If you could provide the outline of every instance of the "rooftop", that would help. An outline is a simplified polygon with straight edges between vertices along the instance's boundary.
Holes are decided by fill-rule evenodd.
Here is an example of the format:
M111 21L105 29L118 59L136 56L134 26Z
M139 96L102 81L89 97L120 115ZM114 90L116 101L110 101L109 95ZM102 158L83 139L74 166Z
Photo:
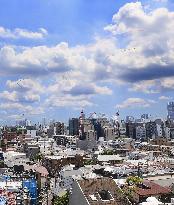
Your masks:
M169 194L171 191L171 189L163 187L153 182L149 181L144 181L143 183L144 187L138 187L138 189L136 191L137 194L141 196L153 196L163 194Z
M79 180L78 183L83 193L89 204L94 205L102 205L100 204L107 205L129 205L129 202L126 197L121 194L118 187L114 181L110 178L96 178L94 179L89 179Z
M102 162L111 161L120 161L124 159L118 155L98 155L98 159L97 157L98 161L104 161Z

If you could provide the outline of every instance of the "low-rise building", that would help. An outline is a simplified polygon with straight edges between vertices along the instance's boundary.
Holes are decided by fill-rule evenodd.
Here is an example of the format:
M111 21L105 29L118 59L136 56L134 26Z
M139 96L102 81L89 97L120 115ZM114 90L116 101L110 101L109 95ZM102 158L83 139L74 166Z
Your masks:
M69 205L102 205L131 205L131 204L125 195L124 196L120 189L116 184L114 180L110 178L94 178L96 179L80 180L75 180L72 189L72 193L69 200Z

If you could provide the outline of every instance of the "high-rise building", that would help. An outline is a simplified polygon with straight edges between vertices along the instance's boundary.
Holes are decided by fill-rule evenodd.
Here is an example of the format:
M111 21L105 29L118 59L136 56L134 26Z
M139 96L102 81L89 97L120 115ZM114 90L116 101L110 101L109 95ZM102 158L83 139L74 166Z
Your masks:
M146 139L146 129L144 125L143 124L136 127L136 139Z
M127 137L134 139L136 138L136 124L131 122L127 122L129 123L126 123L126 133Z
M56 135L64 135L64 123L60 122L56 122L55 125L55 129Z
M126 121L127 123L132 122L136 121L135 120L133 116L126 116Z
M77 118L71 118L73 119L69 119L69 135L74 136L75 135L79 135L79 119Z
M170 102L167 104L168 118L170 120L174 120L174 102Z
M147 122L145 126L146 128L146 138L149 139L156 138L157 134L158 135L156 123L152 121L148 122Z
M141 117L142 121L144 119L145 120L149 119L149 115L147 114L142 114Z
M46 126L47 123L46 120L45 116L42 120L42 125L45 126Z

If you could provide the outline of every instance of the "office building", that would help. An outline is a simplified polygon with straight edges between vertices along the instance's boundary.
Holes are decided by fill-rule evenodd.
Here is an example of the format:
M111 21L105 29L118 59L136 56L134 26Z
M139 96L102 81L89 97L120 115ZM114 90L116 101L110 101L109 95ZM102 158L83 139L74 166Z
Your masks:
M167 104L168 118L170 120L174 120L174 102L170 102Z
M79 135L79 119L77 118L71 118L73 119L69 119L69 135L75 136L73 135Z

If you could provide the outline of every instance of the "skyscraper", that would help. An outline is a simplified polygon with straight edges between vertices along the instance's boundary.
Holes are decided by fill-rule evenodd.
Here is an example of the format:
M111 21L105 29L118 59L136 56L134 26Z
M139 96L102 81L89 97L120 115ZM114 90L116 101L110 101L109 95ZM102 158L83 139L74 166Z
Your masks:
M170 120L174 120L174 102L170 102L167 104L168 118Z
M69 134L73 136L75 135L79 135L79 119L77 118L71 118L73 119L69 119Z

